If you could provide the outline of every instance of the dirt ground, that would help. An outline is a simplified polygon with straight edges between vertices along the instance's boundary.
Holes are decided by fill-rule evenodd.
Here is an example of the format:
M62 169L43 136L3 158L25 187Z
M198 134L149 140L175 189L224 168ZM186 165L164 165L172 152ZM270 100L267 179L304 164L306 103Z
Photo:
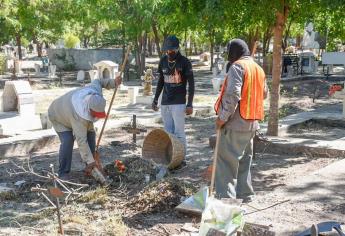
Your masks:
M141 155L141 147L145 134L139 134L137 145L132 143L131 136L121 129L107 129L100 151L104 165L111 163L109 168L115 168L113 173L114 181L108 188L101 188L91 179L83 175L83 168L77 148L75 148L72 166L72 181L91 185L80 190L82 197L62 205L64 227L68 235L106 235L191 235L183 227L186 223L198 230L200 218L176 212L174 208L178 202L193 193L200 187L208 183L203 176L203 171L211 163L213 151L208 144L208 139L214 132L214 115L202 117L191 117L186 119L186 128L188 147L186 166L170 172L164 179L158 182L154 181L156 167L148 162L136 164L137 171L131 172L130 180L126 172L118 172L114 166L114 160L120 160L130 166L128 160L136 161ZM337 157L313 157L305 155L280 155L268 153L257 153L252 166L253 183L257 196L254 202L244 206L247 210L248 221L272 226L271 230L275 231L278 235L292 235L296 232L304 229L314 223L330 220L341 220L345 213L344 206L334 206L330 203L314 203L289 201L286 191L291 184L304 178L311 173L339 160ZM26 181L11 194L0 194L0 235L56 235L58 227L57 216L45 198L29 190L34 186L51 187L51 182L28 173L21 173L17 166L26 166L29 160L34 172L45 175L52 163L57 170L59 142L26 156L16 156L0 159L0 183L7 183L11 186L18 181ZM298 112L307 111L318 108L327 111L342 110L338 100L328 98L327 91L331 81L326 80L282 82L282 100L281 117ZM196 84L197 88L195 100L196 105L212 105L216 98L215 94L210 93L212 87L210 82L211 74L206 67L195 69ZM37 112L44 112L50 100L71 89L72 85L61 88L48 88L37 83L34 92L38 108ZM128 102L126 94L119 94L119 104ZM143 173L150 175L150 182L146 181ZM162 125L152 124L147 131ZM267 207L271 208L257 211Z

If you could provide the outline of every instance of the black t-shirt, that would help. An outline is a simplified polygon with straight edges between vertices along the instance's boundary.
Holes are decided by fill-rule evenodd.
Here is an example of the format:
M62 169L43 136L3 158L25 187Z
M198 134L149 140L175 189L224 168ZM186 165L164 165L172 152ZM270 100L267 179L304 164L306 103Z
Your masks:
M162 90L163 90L162 101L162 105L186 104L186 88L188 82L188 101L187 106L192 107L193 98L194 94L194 78L191 64L189 60L178 52L175 61L169 63L167 55L161 58L160 62L158 67L159 79L154 100L157 103L159 97Z

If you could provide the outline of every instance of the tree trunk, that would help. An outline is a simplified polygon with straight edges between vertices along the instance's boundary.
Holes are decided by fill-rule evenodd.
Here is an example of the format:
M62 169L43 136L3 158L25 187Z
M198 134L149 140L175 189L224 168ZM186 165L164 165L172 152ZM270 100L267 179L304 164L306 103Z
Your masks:
M299 35L296 37L296 47L299 48L301 47L302 37L303 36Z
M160 47L159 41L159 37L156 23L153 19L152 24L152 29L154 34L154 38L157 50L159 57L162 57L162 53Z
M279 109L280 87L281 72L282 56L282 39L284 28L285 23L288 12L288 8L283 4L284 8L283 12L278 11L276 14L276 23L274 27L274 32L273 55L273 59L272 82L272 90L270 93L270 107L269 114L268 127L267 134L273 136L278 136Z
M37 50L38 56L38 57L42 57L42 43L41 43L38 41L36 41Z
M142 73L142 68L141 59L142 43L142 36L138 36L140 37L137 37L136 43L135 48L136 46L136 55L135 55L137 70L137 76L139 79Z
M142 75L144 74L145 66L146 49L147 47L147 33L146 31L142 37L142 44L141 57L141 61L140 61L141 63L140 70L141 68L140 75Z
M18 56L19 60L22 60L22 56L21 43L21 37L20 33L17 33L16 36L16 41L18 49Z
M210 63L211 62L210 66L210 70L211 72L214 65L213 56L214 58L214 37L213 30L210 35L210 61L211 59Z
M184 35L184 42L185 46L184 44L185 48L185 56L188 57L188 53L187 40L187 30L185 30Z
M263 38L263 56L266 56L267 52L268 53L271 37L272 39L272 27L268 27L265 32Z
M253 31L249 32L247 41L250 52L252 52L253 49L256 43L259 39L259 30L257 26L254 33Z
M194 40L193 42L192 46L193 45L192 49L194 49L191 51L195 51L192 53L195 55L197 55L197 44Z
M151 57L153 56L152 43L152 38L150 37L148 37L148 46L147 44L148 48L148 56Z
M83 44L84 48L88 48L88 44L89 40L87 36L84 36L83 40Z
M290 29L292 24L292 19L291 19L287 27L286 26L285 34L283 39L282 46L283 51L284 53L287 47L288 47L288 43L287 41L290 33Z

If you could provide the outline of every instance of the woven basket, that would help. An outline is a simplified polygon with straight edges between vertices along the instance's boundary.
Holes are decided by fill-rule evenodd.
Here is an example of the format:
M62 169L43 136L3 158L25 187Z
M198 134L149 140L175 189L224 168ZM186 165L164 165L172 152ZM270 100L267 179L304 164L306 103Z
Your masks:
M142 154L143 159L151 159L156 163L165 165L169 169L173 169L179 166L183 160L185 155L184 145L173 135L168 133L162 129L153 129L145 138L143 143Z

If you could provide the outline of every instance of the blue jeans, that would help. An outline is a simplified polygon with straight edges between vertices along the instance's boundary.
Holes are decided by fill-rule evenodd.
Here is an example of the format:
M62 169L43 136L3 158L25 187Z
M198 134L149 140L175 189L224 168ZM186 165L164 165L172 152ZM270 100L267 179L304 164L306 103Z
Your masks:
M178 138L185 147L186 150L186 145L185 124L185 117L186 105L184 104L177 104L175 105L161 105L161 113L165 131L174 135Z
M64 175L69 173L71 169L72 157L74 142L74 137L72 131L65 131L63 132L58 132L58 134L61 144L60 143L59 158L59 177L61 177ZM88 131L87 134L87 141L91 151L93 153L95 152L96 140L96 136L94 131Z

